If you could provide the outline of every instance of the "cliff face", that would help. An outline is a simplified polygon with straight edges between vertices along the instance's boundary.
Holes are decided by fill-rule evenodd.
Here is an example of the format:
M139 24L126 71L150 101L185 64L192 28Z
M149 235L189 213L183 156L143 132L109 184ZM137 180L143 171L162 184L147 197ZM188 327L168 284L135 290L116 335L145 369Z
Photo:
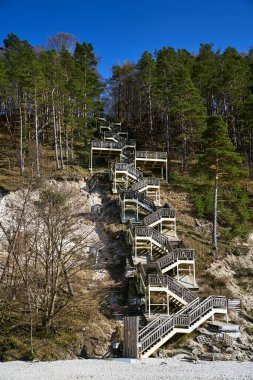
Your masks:
M231 243L230 249L227 250L225 257L211 263L210 268L206 270L206 273L211 275L214 279L214 283L223 281L226 291L229 292L232 298L239 298L242 304L242 308L249 312L253 309L253 234L250 234L245 242L238 239Z
M119 280L115 273L120 260L120 254L118 240L114 240L106 233L103 223L103 216L96 213L102 207L102 196L99 190L89 192L87 185L84 181L67 181L59 182L52 180L40 184L41 189L52 188L71 194L71 201L74 206L74 219L73 232L75 236L71 244L80 238L85 237L82 250L83 264L76 274L71 275L70 280L73 296L66 300L66 304L55 317L49 332L43 332L41 325L34 320L33 337L33 354L31 354L28 311L25 307L22 308L22 294L17 294L16 298L4 298L4 291L1 292L1 304L14 302L16 310L12 308L7 319L3 308L0 309L1 320L0 355L0 360L29 359L35 357L41 360L60 359L67 359L79 357L100 357L106 354L110 348L113 334L118 323L111 315L110 297L119 284ZM7 193L0 201L0 219L5 230L15 229L15 210L21 206L27 189ZM0 277L8 257L8 242L2 228L0 230ZM39 188L32 190L28 217L31 229L35 227L35 222L33 212L33 203L37 201ZM59 289L59 298L67 292L67 286L63 285ZM68 246L68 241L63 241L64 246ZM26 257L25 252L21 253Z

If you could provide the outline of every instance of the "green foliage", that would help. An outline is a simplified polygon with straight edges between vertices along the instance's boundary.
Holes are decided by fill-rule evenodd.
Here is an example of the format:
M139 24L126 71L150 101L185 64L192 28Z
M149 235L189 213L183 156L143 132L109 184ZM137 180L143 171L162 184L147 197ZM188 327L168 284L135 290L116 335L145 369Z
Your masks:
M51 207L64 206L66 203L66 195L61 193L62 192L51 189L46 189L41 192L40 201L41 206L45 205L46 204L50 204L53 206Z
M193 201L194 209L197 217L202 218L204 217L205 212L205 208L204 201L201 196L197 194L194 198Z

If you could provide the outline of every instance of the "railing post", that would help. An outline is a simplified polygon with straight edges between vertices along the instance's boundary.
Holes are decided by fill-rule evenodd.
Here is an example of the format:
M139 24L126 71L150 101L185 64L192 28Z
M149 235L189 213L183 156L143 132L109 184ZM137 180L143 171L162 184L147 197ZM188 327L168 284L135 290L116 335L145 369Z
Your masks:
M125 221L125 194L124 192L123 206L123 221Z
M90 162L90 170L92 173L92 164L93 164L92 160L93 156L92 158L93 154L92 146L91 144L91 149Z
M151 312L150 307L151 309L150 304L150 286L148 286L148 301L149 313L149 317L150 319Z

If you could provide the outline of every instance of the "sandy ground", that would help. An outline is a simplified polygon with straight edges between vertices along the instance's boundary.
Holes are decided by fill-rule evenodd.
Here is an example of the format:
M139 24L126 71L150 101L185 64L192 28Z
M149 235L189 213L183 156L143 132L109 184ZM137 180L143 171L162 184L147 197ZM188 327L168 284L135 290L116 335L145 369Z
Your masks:
M140 361L128 362L123 362L122 359L102 360L88 360L80 360L30 363L24 362L14 362L0 363L0 380L84 380L88 379L99 380L141 380L171 380L253 380L253 362L200 362L196 364L177 359L148 359Z

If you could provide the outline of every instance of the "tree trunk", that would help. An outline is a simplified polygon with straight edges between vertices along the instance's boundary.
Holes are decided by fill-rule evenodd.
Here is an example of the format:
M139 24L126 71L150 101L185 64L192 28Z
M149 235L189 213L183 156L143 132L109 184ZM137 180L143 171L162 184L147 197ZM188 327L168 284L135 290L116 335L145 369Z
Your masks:
M163 125L164 123L164 134L166 151L169 157L170 146L169 137L170 137L169 134L169 117L167 112L164 116Z
M40 163L39 148L39 144L38 127L38 121L37 104L37 94L35 90L35 100L34 104L35 110L35 134L36 152L36 174L37 178L40 178Z
M60 159L61 169L64 170L64 163L63 154L62 139L61 122L60 117L58 120L58 129L59 141L60 155Z
M152 100L150 92L149 92L148 96L149 112L149 133L151 145L152 150L154 150L154 138L153 123L153 119L152 104Z
M53 116L54 134L54 148L55 154L56 168L59 169L60 169L59 163L58 152L58 131L56 119L56 114L54 98L54 93L55 89L53 89L52 94L52 106Z
M23 145L23 125L22 110L20 105L19 109L20 117L20 175L23 176L24 174L24 162Z
M218 173L216 173L215 176L214 190L213 197L213 224L212 239L213 250L218 250L217 239L217 205L218 187Z

